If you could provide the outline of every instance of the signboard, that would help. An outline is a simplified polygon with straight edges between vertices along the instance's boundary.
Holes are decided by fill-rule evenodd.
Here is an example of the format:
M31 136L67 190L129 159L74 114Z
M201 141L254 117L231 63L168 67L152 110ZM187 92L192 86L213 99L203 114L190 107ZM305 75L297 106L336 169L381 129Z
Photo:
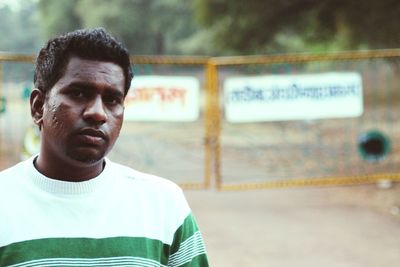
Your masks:
M295 75L273 75L253 77L234 77L226 79L224 86L225 113L227 121L232 122L248 122L271 121L300 120L308 120L334 118L356 117L362 115L363 109L362 78L359 73L340 73L333 72L331 73Z
M179 76L156 76L150 75L148 76L138 76L133 79L131 88L125 100L125 120L132 121L196 121L199 117L199 92L200 88L199 81L195 77Z

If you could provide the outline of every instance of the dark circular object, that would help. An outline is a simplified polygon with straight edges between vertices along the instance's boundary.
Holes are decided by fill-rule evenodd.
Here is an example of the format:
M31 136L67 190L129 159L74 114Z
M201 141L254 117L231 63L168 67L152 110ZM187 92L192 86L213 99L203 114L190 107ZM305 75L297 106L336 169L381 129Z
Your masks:
M373 130L360 135L358 141L358 150L362 158L368 161L373 162L379 161L383 159L387 156L390 151L390 142L389 138L379 131Z

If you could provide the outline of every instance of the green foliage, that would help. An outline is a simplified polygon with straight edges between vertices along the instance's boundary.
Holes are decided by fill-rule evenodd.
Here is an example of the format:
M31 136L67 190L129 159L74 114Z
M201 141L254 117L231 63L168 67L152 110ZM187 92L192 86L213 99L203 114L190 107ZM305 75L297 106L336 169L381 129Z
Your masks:
M217 56L221 55L299 52L319 52L358 49L395 48L400 46L400 37L396 31L400 22L400 2L396 0L384 0L380 1L370 0L357 1L337 0L228 0L195 0L191 1L181 0L14 0L20 2L19 9L12 9L7 5L0 6L0 50L19 52L37 52L44 40L64 32L86 27L104 27L126 44L132 54L191 54Z
M55 34L62 33L76 29L81 27L81 22L78 16L75 11L75 7L78 1L78 0L59 1L49 0L40 0L38 4L39 5L40 15L41 21L47 38L51 37Z
M37 51L41 44L41 33L39 28L37 27L38 23L38 19L36 11L36 5L30 1L26 1L17 11L13 10L7 5L0 7L0 32L1 36L0 41L0 51L16 52L21 53L32 53Z
M191 34L196 28L193 18L193 10L191 4L184 0L70 0L40 0L39 4L42 20L48 36L79 28L98 27L104 27L119 39L135 54L162 54L171 53L180 54L179 42Z
M393 0L376 1L372 0L357 1L335 0L326 0L322 1L314 0L249 0L245 1L235 0L226 1L222 0L196 0L197 19L210 31L217 37L216 44L219 48L229 49L234 53L262 53L312 51L324 49L332 50L339 49L378 48L386 48L399 47L400 41L397 33L397 29L400 22L400 2Z
M149 30L149 25L143 18L143 14L149 14L150 6L150 1L143 0L139 1L119 0L121 1L97 0L87 0L83 1L79 1L76 7L76 11L82 19L83 27L93 27L102 26L115 35L120 39L124 41L125 45L132 51L139 51L147 53L153 50L149 47L151 43L152 45L151 34Z

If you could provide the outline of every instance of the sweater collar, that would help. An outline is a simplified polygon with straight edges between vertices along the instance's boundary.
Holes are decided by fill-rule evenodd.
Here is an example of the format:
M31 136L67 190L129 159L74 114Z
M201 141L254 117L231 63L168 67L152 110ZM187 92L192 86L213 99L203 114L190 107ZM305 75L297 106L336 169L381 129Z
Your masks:
M83 195L93 193L97 191L106 186L110 171L111 166L111 162L107 159L105 159L105 165L103 171L97 176L91 179L85 181L77 182L65 181L53 179L46 176L39 172L34 165L34 162L37 156L34 156L27 161L29 165L28 170L35 186L36 186L45 191L53 194L66 195Z

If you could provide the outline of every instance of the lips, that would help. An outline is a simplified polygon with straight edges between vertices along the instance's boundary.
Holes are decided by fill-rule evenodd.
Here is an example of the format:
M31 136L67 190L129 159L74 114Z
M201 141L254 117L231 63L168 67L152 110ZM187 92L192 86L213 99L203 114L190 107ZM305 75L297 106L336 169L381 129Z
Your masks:
M106 134L102 131L97 129L89 128L85 128L79 132L79 139L86 144L96 146L104 144L104 143L107 139L107 138Z

